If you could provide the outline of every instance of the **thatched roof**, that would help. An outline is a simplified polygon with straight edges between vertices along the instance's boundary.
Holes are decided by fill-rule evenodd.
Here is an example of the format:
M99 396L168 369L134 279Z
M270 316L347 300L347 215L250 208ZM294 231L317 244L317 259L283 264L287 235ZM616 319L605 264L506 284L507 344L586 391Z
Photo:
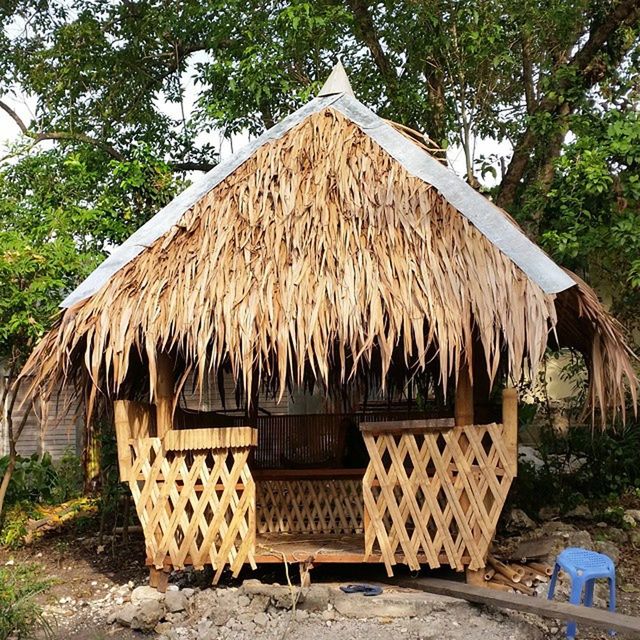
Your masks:
M627 385L635 392L637 383L620 326L606 313L590 290L552 262L510 218L398 130L373 114L353 97L339 81L175 199L114 252L63 304L65 309L54 329L40 342L25 369L47 388L79 369L104 392L116 393L126 378L131 360L138 352L149 360L152 394L157 350L172 350L204 380L206 373L226 362L249 390L254 374L278 379L282 392L288 379L300 382L307 372L324 382L337 366L345 380L375 355L384 379L395 351L402 351L407 367L423 368L435 353L443 383L469 358L479 339L492 380L501 365L517 380L526 366L535 371L557 326L560 344L581 349L590 365L593 408L622 408Z

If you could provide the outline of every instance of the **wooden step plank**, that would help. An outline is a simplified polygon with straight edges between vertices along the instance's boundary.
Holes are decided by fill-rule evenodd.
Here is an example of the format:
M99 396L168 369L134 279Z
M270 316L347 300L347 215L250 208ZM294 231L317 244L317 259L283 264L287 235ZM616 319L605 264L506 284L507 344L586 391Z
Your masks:
M550 601L543 597L534 597L491 590L456 581L432 578L396 578L391 581L394 585L462 599L476 603L535 614L544 617L565 620L574 620L579 624L608 630L612 629L620 633L635 634L640 633L640 618L597 608L573 605L565 602Z

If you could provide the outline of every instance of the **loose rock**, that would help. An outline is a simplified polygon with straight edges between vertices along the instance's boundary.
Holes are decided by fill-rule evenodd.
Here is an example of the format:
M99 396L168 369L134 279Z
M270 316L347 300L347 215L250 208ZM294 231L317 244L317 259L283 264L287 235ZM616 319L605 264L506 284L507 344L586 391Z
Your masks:
M522 531L535 529L536 523L521 509L514 508L509 513L507 520L507 529L511 531Z
M147 600L164 601L166 595L161 593L156 589L147 585L135 587L131 594L131 602L135 605Z
M173 590L175 591L167 591L165 595L165 605L167 610L172 613L183 612L187 607L188 602L187 598L183 592Z
M262 612L257 614L254 616L253 621L257 626L264 627L268 624L269 620L269 616L266 613Z
M130 624L131 629L143 631L150 631L154 629L157 624L161 621L165 614L165 609L163 604L157 600L143 600L139 605L134 605L135 611Z
M588 505L584 504L580 504L573 509L569 511L564 516L570 518L585 519L592 519L592 513Z

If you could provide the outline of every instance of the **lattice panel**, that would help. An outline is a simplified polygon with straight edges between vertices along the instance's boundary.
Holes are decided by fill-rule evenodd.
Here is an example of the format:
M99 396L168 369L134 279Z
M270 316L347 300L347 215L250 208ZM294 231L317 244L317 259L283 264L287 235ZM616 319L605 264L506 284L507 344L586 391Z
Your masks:
M311 480L262 480L258 482L256 505L258 533L281 532L323 534L363 534L363 511L362 484L359 479L309 479Z
M429 430L399 434L383 433L363 433L371 460L363 478L363 495L366 515L365 536L365 553L368 558L374 551L374 545L378 547L390 576L398 553L410 568L418 571L421 561L436 569L446 558L446 563L460 571L466 564L472 569L482 568L514 475L513 467L503 440L503 425L491 425L454 427L447 430Z
M147 556L158 569L168 560L175 569L190 563L199 569L210 563L216 572L214 582L218 580L226 563L236 576L245 561L255 568L255 485L247 463L250 446L215 449L201 449L190 451L167 451L160 438L142 438L131 441L133 460L129 477L129 483L145 538Z

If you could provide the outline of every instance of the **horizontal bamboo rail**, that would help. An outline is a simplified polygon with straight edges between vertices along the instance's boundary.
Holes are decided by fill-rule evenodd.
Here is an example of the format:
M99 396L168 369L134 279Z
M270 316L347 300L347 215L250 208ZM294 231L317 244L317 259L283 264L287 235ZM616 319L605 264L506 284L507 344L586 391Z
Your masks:
M256 447L258 440L258 431L251 427L240 426L232 427L174 430L167 432L164 438L165 449L176 451L212 450L239 447Z

